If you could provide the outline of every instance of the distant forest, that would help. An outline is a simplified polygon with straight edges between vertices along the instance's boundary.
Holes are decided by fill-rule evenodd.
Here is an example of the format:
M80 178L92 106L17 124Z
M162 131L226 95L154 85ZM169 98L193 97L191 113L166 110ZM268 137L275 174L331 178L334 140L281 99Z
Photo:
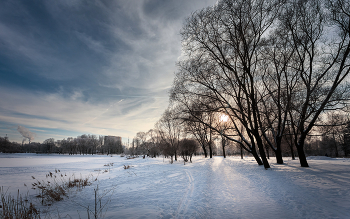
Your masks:
M96 137L95 135L82 135L75 138L69 138L55 141L54 138L47 139L42 143L31 142L27 144L22 143L10 142L7 137L0 137L0 152L5 153L51 153L68 154L72 155L77 154L119 154L124 152L124 149L120 141L105 141L103 136Z

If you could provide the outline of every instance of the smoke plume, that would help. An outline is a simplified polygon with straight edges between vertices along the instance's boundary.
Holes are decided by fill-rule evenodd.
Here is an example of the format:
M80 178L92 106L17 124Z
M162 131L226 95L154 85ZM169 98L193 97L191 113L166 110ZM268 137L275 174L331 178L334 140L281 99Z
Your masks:
M29 140L29 144L34 138L34 133L31 132L26 128L22 126L18 126L17 130L18 130L19 132L23 137L22 145L23 143L27 138Z

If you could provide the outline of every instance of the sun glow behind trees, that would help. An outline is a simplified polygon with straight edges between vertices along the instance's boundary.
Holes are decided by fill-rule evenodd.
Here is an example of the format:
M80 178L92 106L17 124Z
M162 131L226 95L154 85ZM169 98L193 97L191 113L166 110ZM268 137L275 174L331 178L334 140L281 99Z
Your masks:
M223 113L220 117L220 121L223 122L227 122L229 120L229 116L224 114Z

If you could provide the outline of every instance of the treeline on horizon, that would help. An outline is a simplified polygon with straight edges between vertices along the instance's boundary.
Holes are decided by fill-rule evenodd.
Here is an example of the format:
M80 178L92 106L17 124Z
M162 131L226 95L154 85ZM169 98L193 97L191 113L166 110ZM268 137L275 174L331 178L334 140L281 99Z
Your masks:
M55 141L55 139L51 138L47 139L41 143L34 142L26 144L21 144L14 142L10 142L7 137L0 137L0 152L5 153L49 153L68 154L72 155L77 154L85 155L83 154L120 154L124 152L124 147L120 141L114 141L110 139L105 140L105 136L88 135L84 134L75 138L70 137L70 138Z

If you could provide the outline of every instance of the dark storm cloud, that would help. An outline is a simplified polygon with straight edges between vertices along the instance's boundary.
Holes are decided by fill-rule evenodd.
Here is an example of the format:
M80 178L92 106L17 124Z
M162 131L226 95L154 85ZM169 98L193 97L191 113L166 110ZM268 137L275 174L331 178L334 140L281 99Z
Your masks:
M29 80L28 86L33 84L38 83L38 88L46 88L41 86L44 79L57 89L58 84L54 81L69 81L66 86L84 86L92 80L96 79L97 74L101 71L101 67L108 64L107 61L108 55L124 48L122 42L112 36L100 23L104 22L107 18L93 5L86 5L81 9L63 4L60 5L57 1L50 2L46 1L38 1L34 4L27 1L19 3L15 1L5 2L0 13L1 47L2 65L8 72L16 75L24 80Z

